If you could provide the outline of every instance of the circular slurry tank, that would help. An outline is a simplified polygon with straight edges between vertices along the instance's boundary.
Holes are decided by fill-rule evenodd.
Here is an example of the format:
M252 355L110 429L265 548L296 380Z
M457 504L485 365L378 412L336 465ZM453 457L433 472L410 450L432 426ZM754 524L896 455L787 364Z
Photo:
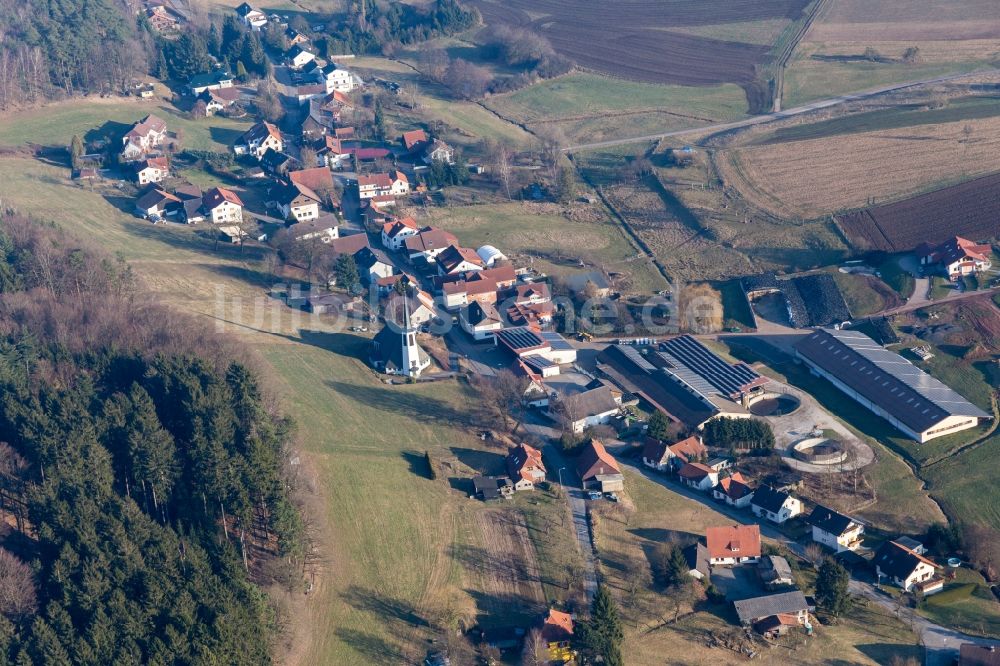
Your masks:
M792 395L784 393L765 393L753 399L749 404L749 411L756 416L770 416L775 417L789 415L796 411L800 406L800 402L798 398Z
M834 439L823 437L811 437L800 441L793 445L792 454L796 459L816 465L833 465L846 461L848 456L847 452L841 443Z

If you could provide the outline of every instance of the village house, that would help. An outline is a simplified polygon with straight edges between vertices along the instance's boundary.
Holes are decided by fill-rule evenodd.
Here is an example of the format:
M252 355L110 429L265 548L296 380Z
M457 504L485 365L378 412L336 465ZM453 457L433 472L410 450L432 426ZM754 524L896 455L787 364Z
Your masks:
M498 299L496 282L491 279L470 279L444 283L441 287L441 291L445 308L452 310L459 309L476 302L481 305L495 307ZM480 272L472 272L471 275L478 275Z
M151 183L157 183L169 177L169 164L166 157L149 157L133 164L133 177L139 185L145 185Z
M758 525L734 525L732 526L712 527L706 528L706 542L710 566L729 566L747 563L755 562L761 557L761 539Z
M336 216L332 214L322 214L313 220L293 225L290 231L296 241L304 241L317 240L327 244L339 237L339 222Z
M938 567L933 561L895 541L887 541L879 548L872 561L879 581L885 580L907 592L918 589L925 595L942 591L944 580L935 577Z
M510 449L506 458L506 463L508 474L513 481L516 490L523 490L534 489L535 485L544 481L546 474L546 469L543 463L541 451L527 444L523 443Z
M136 214L145 219L164 216L169 206L179 205L181 201L178 197L164 190L157 188L152 188L138 197L134 203Z
M773 589L794 586L794 580L791 567L787 560L783 557L775 555L768 555L762 557L758 566L758 574L761 580L768 589Z
M564 664L573 661L574 655L571 645L573 639L574 627L573 618L571 614L553 609L549 609L548 613L542 621L541 630L541 636L546 648L549 663L560 663Z
M198 95L197 99L204 102L206 115L212 116L233 106L241 98L241 93L238 89L231 87L224 87L216 89L208 89L202 92Z
M343 235L334 240L330 244L333 252L337 254L347 254L353 256L365 248L370 247L367 233L355 233L348 235Z
M448 247L458 242L457 238L449 232L433 227L423 227L419 232L404 239L404 244L411 262L421 259L426 262L433 263L438 255Z
M309 117L321 126L333 131L341 123L344 110L353 108L353 103L347 95L340 91L335 90L324 96L313 97L309 101ZM335 132L334 136L341 139L354 137L338 136Z
M961 643L959 650L959 657L957 662L954 662L959 666L1000 666L1000 649L994 645L982 645L971 643Z
M243 203L237 194L228 189L216 187L207 191L202 198L202 207L206 215L214 224L231 223L242 223L242 213Z
M399 171L392 171L368 176L359 176L357 181L359 199L367 199L382 195L399 196L405 195L410 191L409 182L405 174Z
M190 79L187 86L189 91L192 96L196 97L207 91L214 91L233 88L234 82L234 78L227 72L222 69L207 73L197 74Z
M313 314L344 314L354 312L357 307L361 302L359 297L349 295L340 293L311 293L305 302L304 309Z
M392 220L383 224L381 235L382 245L387 249L393 251L397 251L405 247L405 239L419 233L419 228L416 222L413 218L393 218Z
M454 149L447 144L439 140L435 140L422 148L422 160L429 165L435 162L439 162L447 164L454 164Z
M252 6L245 2L236 8L236 12L239 19L244 25L253 30L257 31L267 24L268 19L265 13L252 7Z
M747 627L751 626L764 635L771 637L785 633L789 627L804 625L808 620L810 606L800 590L785 592L735 601L734 606L741 625Z
M495 340L496 332L503 328L503 322L495 307L489 303L483 304L475 302L462 310L459 315L460 324L464 331L472 337L476 342L491 340Z
M754 492L747 481L741 473L737 472L729 476L720 479L719 484L712 489L712 494L714 499L725 502L728 505L738 508L744 508L750 505Z
M307 187L321 197L321 203L329 205L333 208L339 208L339 202L331 199L335 187L332 173L326 167L314 167L287 171L287 177L290 182Z
M509 498L514 494L514 488L512 483L507 479L489 476L478 475L472 478L473 488L473 493L475 497L485 502ZM492 644L495 646L504 644L494 638ZM490 640L484 636L484 640Z
M429 137L423 129L404 132L401 137L401 142L407 153L418 153L423 147L429 143Z
M342 169L350 165L351 157L351 153L344 148L341 140L331 135L325 135L321 146L317 151L317 159L318 163L331 169Z
M754 493L751 503L751 509L754 515L777 524L782 524L788 520L801 514L803 510L801 501L786 492L777 490L769 485L762 485Z
M818 504L806 520L812 527L812 540L833 550L837 553L856 550L861 546L864 530L864 525L854 519Z
M280 130L272 124L265 121L257 123L244 133L237 141L234 146L234 152L237 156L248 155L260 160L268 149L273 150L279 153L283 151L284 144Z
M603 492L615 492L624 490L624 477L615 461L600 441L593 439L583 446L577 460L577 470L582 481L584 488L595 488Z
M957 281L961 277L985 271L991 268L992 247L988 244L978 244L964 238L956 236L935 247L924 244L917 251L921 265L938 267L951 281Z
M694 435L669 445L664 442L651 438L647 438L643 453L643 463L648 467L661 471L677 470L686 463L702 460L707 457L707 449L704 445L700 436Z
M309 38L304 34L299 32L290 26L286 26L284 33L287 41L288 45L304 44L309 42Z
M285 55L285 59L289 66L294 69L301 69L307 64L314 61L317 56L308 48L302 44L295 44L289 48Z
M304 222L315 219L319 216L322 199L317 193L307 186L294 182L279 182L272 190L271 201L286 221L299 222Z
M359 274L364 284L371 284L379 279L388 277L394 274L395 269L390 259L386 256L384 252L378 249L369 247L365 247L354 255Z
M446 248L436 257L436 261L439 273L443 275L448 275L482 270L483 266L480 258L473 250L453 244Z
M700 491L707 492L713 488L718 484L718 472L701 463L693 462L695 463L685 463L678 469L678 477L683 484Z
M927 555L927 548L919 541L910 537L902 536L894 539L895 542L913 551L919 555Z
M548 409L550 416L560 421L571 431L581 435L587 428L610 422L619 412L621 408L621 393L613 390L607 386L601 386L582 392L559 396L558 400L549 402Z
M285 153L269 148L263 152L263 154L259 160L259 165L265 174L277 178L283 177L290 171L300 166L299 161Z
M303 66L303 72L311 75L323 88L326 94L336 93L348 93L357 88L357 79L353 73L332 62L322 66L314 60Z
M154 115L150 114L132 126L125 134L122 139L123 148L120 154L123 161L132 161L140 159L146 155L162 146L167 136L167 127L165 121Z
M176 32L179 28L180 20L170 9L163 5L154 5L147 8L145 12L147 18L153 29L160 33L165 33Z

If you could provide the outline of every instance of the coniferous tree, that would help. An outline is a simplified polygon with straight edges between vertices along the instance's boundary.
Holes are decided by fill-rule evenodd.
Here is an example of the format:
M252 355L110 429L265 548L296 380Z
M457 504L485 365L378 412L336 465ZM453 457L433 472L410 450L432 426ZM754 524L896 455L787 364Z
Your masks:
M623 666L624 662L621 649L624 638L624 632L616 604L607 588L601 584L596 593L591 606L591 617L580 625L577 637L581 649L592 659L603 658L603 663L609 666Z
M73 134L69 148L71 164L74 169L78 169L80 165L80 159L84 153L84 148L83 143L79 135Z
M819 569L816 582L816 601L818 607L831 615L836 617L846 610L849 603L849 574L843 566L831 558L827 558Z

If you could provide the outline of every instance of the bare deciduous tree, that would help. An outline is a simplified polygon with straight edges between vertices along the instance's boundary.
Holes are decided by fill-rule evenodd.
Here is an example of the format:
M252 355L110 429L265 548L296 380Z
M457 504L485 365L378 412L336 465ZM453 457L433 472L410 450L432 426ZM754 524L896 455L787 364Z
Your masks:
M540 630L536 628L531 630L525 638L524 645L521 656L521 662L522 666L542 666L548 663L547 647L541 634Z
M36 590L31 568L7 550L0 548L0 613L12 620L18 620L35 612L37 605Z

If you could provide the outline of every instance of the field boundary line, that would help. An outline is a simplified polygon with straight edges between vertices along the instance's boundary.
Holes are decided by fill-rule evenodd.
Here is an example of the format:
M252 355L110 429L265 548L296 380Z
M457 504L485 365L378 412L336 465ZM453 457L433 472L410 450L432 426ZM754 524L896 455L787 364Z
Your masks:
M793 37L784 47L774 63L774 85L772 89L772 111L776 113L782 111L782 104L784 85L784 75L789 61L800 43L825 5L827 0L816 0L811 11Z
M579 176L589 187L595 191L604 205L625 231L627 236L630 237L637 249L646 254L668 284L674 284L666 268L637 232L606 196L601 188L594 184L577 163L572 154L568 152L567 157L577 172Z

